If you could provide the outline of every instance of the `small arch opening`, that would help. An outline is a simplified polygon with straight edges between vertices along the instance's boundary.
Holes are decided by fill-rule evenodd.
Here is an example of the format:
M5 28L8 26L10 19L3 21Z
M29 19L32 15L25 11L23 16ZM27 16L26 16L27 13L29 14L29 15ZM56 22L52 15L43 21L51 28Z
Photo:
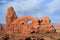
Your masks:
M32 22L32 20L28 20L28 22L26 23L31 24Z

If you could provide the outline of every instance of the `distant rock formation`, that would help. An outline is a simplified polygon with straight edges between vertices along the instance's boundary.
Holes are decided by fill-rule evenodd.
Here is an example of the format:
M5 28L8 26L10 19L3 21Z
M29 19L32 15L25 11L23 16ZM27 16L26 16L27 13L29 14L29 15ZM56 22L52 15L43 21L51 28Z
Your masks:
M2 33L3 28L1 22L0 25L0 33Z

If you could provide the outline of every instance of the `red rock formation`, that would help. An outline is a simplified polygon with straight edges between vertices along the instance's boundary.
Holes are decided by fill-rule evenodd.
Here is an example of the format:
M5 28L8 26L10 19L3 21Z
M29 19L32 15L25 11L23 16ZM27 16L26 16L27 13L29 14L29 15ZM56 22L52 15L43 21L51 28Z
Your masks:
M17 17L15 12L13 8L11 7L9 7L7 12L6 21L8 26L7 26L5 30L4 29L5 34L17 33L21 33L22 36L25 36L37 33L37 34L40 33L56 33L54 26L49 23L51 22L50 19L47 17L43 17L42 19L34 18L30 16L25 16L18 18ZM33 21L29 24L28 23L29 20ZM42 37L42 34L41 35Z
M45 16L45 18L44 16L41 20L41 24L44 24L42 25L46 24L50 24L50 22L51 22L49 18Z
M38 32L36 31L48 32L49 31L50 33L53 29L53 32L55 32L54 26L53 28L50 23L50 19L47 17L43 17L41 20L41 21L37 18L34 18L30 16L25 16L18 18L17 17L15 12L13 8L14 7L9 7L7 13L6 19L7 25L11 25L7 27L8 29L6 30L10 30L7 32L12 33L10 32L14 33L12 32L18 32L19 31L23 33L28 33L26 32L30 33L32 31ZM30 20L33 22L30 24L28 24L29 19ZM38 22L39 20L40 22ZM20 28L20 29L19 30L19 28Z
M17 19L16 13L15 12L13 8L14 7L9 6L7 11L6 20L7 25L8 25L16 19Z
M2 24L0 24L0 31L2 31Z
M54 33L55 32L56 34L56 31L53 25L50 24L51 21L50 20L48 17L43 17L41 20L41 28L40 26L41 31L47 33L47 32L50 33Z

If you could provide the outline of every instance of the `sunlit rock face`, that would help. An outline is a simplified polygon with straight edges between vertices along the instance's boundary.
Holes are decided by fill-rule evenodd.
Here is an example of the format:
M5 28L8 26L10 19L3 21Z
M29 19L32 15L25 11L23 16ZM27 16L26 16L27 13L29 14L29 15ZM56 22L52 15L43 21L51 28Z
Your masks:
M45 16L45 18L44 16L41 20L41 23L40 28L42 32L48 33L52 33L56 32L54 26L50 24L51 20L49 18Z
M15 12L13 8L14 7L9 6L7 12L6 17L6 21L7 25L11 25L9 24L14 21L16 18L17 20L17 17Z
M23 37L30 36L28 35L32 36L32 34L38 34L39 37L43 37L41 36L44 35L43 36L46 40L49 39L50 40L50 38L45 36L45 35L42 34L49 33L52 33L50 34L55 33L56 33L56 31L53 25L50 24L51 20L46 16L41 19L35 18L31 16L23 16L19 18L17 16L13 8L14 7L9 6L11 7L8 7L6 18L6 25L7 25L5 29L4 28L4 33L7 34L18 33L22 34L19 36Z
M24 33L31 33L33 30L36 34L36 32L42 32L40 31L45 32L56 32L53 26L53 25L50 24L51 21L50 20L47 16L42 18L43 19L34 18L30 16L25 16L18 18L13 8L14 7L9 6L11 7L8 7L6 18L6 22L7 26L6 28L8 28L4 31L7 33L9 33L19 32ZM31 20L33 22L29 23L27 23ZM8 32L7 31L8 29Z

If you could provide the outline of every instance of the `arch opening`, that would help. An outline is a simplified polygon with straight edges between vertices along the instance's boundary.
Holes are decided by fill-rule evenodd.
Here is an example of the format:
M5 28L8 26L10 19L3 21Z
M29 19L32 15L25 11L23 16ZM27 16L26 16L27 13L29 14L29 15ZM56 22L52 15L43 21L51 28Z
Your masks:
M32 20L28 20L27 23L27 24L31 24L32 22Z

